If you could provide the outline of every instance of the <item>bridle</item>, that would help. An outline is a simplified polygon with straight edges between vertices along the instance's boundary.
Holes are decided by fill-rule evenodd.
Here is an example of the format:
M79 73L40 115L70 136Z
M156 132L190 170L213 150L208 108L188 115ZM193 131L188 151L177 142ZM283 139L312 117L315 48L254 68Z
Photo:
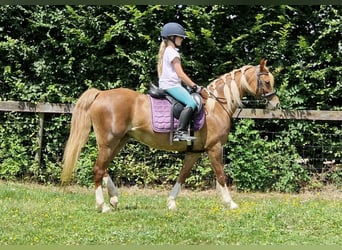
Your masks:
M261 94L261 95L259 99L262 99L267 102L265 103L267 104L271 98L275 95L277 91L275 90L271 92L267 93L265 93L262 80L261 79L261 75L269 75L269 72L260 72L258 66L256 66L257 82L256 96L259 92L260 90Z
M261 92L260 98L255 98L258 100L262 100L266 105L275 94L276 96L276 90L273 91L265 94L264 85L261 79L261 75L268 75L271 73L267 72L260 72L258 66L255 66L257 78L257 83L256 96ZM217 95L208 89L206 87L205 90L208 94L208 97L210 97L214 98L217 102L221 104L225 104L227 103L225 97L223 97L215 96ZM245 69L248 70L249 68ZM243 73L244 75L244 70Z

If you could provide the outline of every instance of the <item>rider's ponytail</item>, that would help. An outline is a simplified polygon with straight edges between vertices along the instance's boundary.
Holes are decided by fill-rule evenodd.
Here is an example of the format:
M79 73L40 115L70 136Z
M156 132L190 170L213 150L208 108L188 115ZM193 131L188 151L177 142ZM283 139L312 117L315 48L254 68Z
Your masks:
M163 40L160 45L158 56L158 63L157 65L158 77L160 77L162 73L163 61L163 57L165 50L167 46L168 45L167 40Z

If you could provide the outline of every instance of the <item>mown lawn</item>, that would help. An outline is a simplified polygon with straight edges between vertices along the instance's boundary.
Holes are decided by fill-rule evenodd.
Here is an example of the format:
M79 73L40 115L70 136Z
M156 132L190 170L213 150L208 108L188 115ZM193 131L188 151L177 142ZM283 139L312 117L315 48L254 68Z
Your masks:
M47 245L56 244L60 245L109 244L172 244L251 245L342 245L342 196L339 190L300 194L256 193L239 193L233 192L233 196L240 206L239 210L227 210L221 204L220 198L215 190L196 192L183 190L178 200L178 210L169 212L166 208L166 198L169 191L148 189L120 188L119 209L106 214L100 214L95 211L94 196L93 190L74 186L65 191L57 187L42 186L33 184L22 184L10 182L0 182L0 245L14 244L18 245Z

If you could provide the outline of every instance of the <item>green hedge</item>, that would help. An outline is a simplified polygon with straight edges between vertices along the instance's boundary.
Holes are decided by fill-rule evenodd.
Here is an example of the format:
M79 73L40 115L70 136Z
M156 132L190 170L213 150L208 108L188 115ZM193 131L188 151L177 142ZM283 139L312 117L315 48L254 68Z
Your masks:
M188 36L182 49L184 70L199 84L204 86L219 75L247 64L257 64L262 57L266 57L275 78L282 107L286 109L316 109L341 110L341 51L340 28L342 6L327 5L293 6L286 5L264 6L223 5L201 6L185 5L95 6L1 5L0 14L0 100L66 103L75 102L82 92L92 86L103 90L124 86L144 93L151 82L157 82L156 57L160 42L158 38L162 25L169 21L176 21L185 26ZM341 124L332 122L278 121L237 121L225 149L226 172L231 175L237 188L244 190L270 190L289 191L298 190L304 186L318 186L328 183L341 184ZM69 133L70 115L45 115L42 165L38 166L35 160L39 116L35 114L0 113L0 179L26 179L47 183L58 183L64 146ZM182 155L176 154L177 160L167 154L131 142L114 162L110 170L121 185L137 183L141 185L153 185L173 183L180 168ZM91 139L81 158L76 181L83 185L90 185L92 165L96 157L95 142ZM213 177L208 160L205 156L193 171L187 185L194 188L204 188L213 184ZM319 159L304 165L298 165L298 158L312 158ZM327 169L322 161L334 159L336 163ZM277 135L265 141L265 132ZM307 150L305 145L318 145ZM140 154L131 155L131 149Z

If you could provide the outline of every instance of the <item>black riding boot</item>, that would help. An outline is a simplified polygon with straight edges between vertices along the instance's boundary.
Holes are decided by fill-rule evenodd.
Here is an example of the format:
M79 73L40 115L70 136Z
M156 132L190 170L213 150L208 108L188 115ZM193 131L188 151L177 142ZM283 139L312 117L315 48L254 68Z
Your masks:
M190 107L185 107L182 111L179 118L179 125L177 130L175 131L173 139L175 141L189 141L197 139L188 135L188 126L194 112L194 110Z

